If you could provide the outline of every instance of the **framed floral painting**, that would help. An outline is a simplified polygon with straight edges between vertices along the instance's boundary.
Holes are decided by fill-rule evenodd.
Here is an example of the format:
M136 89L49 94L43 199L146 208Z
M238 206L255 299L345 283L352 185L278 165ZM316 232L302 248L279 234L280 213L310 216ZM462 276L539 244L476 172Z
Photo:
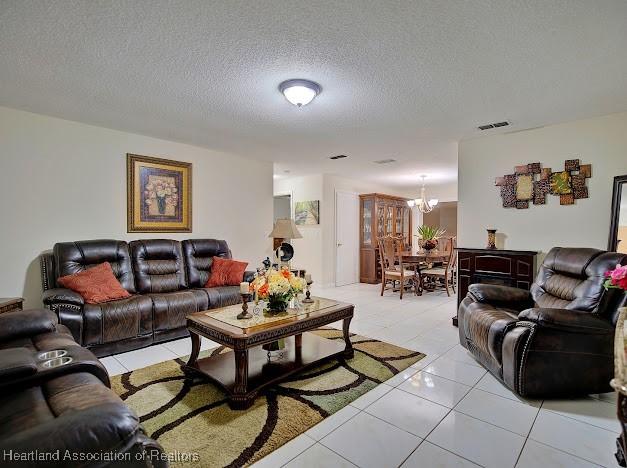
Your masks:
M191 186L192 182L192 164L188 163L132 154L127 154L127 222L128 232L192 232Z

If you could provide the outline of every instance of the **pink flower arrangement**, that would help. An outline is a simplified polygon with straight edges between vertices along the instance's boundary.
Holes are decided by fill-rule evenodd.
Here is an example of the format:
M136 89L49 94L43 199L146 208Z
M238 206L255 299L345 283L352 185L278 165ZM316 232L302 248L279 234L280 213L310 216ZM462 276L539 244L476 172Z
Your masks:
M623 266L622 267L619 263L614 270L609 271L605 273L606 278L607 278L603 286L607 289L613 288L614 289L618 289L627 290L627 265Z

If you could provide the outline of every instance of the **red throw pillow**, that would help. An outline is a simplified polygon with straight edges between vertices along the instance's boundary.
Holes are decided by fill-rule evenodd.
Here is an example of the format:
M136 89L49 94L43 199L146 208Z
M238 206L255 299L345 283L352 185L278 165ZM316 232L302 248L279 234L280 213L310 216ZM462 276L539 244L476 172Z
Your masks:
M124 289L114 274L111 265L107 262L98 265L78 273L61 277L57 279L57 283L61 286L72 290L80 294L84 299L86 303L95 304L130 297L130 293Z
M244 273L248 263L214 256L212 265L211 266L211 273L205 286L208 288L222 286L238 286L243 280Z

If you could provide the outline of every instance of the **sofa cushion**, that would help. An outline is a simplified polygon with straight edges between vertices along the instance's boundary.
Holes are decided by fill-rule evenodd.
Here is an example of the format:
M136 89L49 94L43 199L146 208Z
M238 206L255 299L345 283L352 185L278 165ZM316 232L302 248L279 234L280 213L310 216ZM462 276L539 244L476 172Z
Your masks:
M131 293L135 293L135 280L131 266L131 261L128 246L126 242L114 240L90 240L84 241L57 243L53 248L54 260L56 267L56 278L74 274L85 270L93 266L106 262L110 264L116 277L124 289Z
M84 320L83 331L83 345L90 345L106 343L152 333L152 301L148 296L136 295L130 298L98 304L85 304L83 311Z
M231 258L231 252L226 241L214 239L191 239L182 241L182 250L185 261L188 282L190 288L200 288L205 286L209 277L214 257L227 258Z
M223 259L219 257L214 257L209 278L205 286L207 288L226 286L238 286L243 280L248 263L229 259Z
M241 303L242 299L239 286L224 286L220 287L196 289L207 296L208 300L208 309L213 309Z
M194 289L183 291L173 292L158 294L149 294L146 296L152 300L153 306L153 323L154 331L171 330L186 326L186 318L189 314L208 309L208 297L203 291Z
M80 272L58 278L57 283L61 286L76 292L81 295L86 303L95 304L130 297L130 293L123 288L115 276L109 262L105 262Z
M142 294L151 293L161 293L177 291L186 288L187 284L185 276L184 265L180 242L172 240L158 239L151 239L147 240L138 240L130 242L130 250L133 267L136 278L137 291Z

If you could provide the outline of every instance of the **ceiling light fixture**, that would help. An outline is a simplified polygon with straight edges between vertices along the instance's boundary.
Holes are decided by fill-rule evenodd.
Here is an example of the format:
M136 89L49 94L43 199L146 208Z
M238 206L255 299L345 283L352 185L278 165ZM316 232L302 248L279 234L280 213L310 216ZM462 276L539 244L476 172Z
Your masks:
M422 181L421 198L416 199L407 201L408 206L412 207L416 206L421 213L428 213L432 211L434 207L438 204L439 200L436 198L434 198L427 200L426 195L426 191L424 181L426 177L425 175L421 175Z
M301 107L310 103L322 90L320 85L312 81L301 79L292 79L280 83L279 88L280 91L289 102L298 107Z

